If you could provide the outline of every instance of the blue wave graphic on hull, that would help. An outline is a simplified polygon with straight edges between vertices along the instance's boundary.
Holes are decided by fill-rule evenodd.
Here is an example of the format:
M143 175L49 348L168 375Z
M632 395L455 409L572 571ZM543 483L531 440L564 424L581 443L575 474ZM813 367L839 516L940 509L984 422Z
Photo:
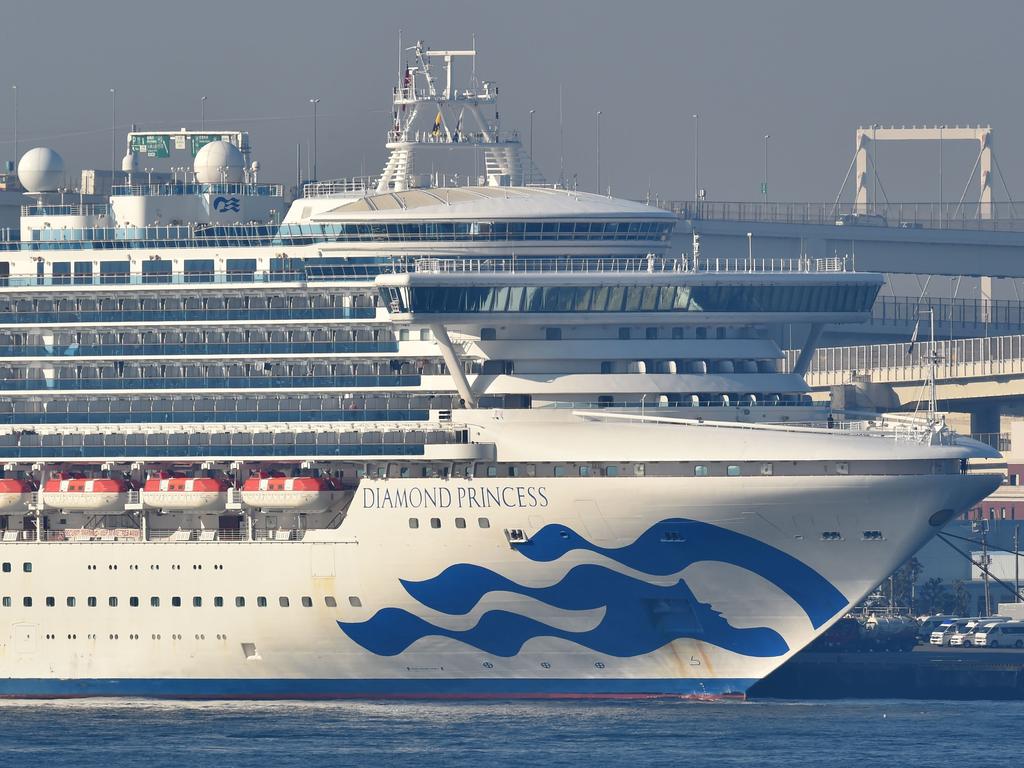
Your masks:
M433 624L405 610L391 607L380 610L365 622L338 622L340 628L356 643L378 655L395 656L423 637L438 636L458 640L495 656L514 657L528 640L537 637L558 637L610 656L627 657L649 653L678 638L694 638L747 656L768 657L784 654L790 649L780 634L770 627L735 628L708 604L698 602L683 579L669 586L656 585L593 563L573 566L559 583L545 587L526 587L479 565L455 564L430 580L401 582L407 593L425 607L450 615L464 616L486 595L497 590L529 597L561 610L607 609L601 621L592 629L581 632L566 631L505 610L488 610L473 627L465 630L450 630ZM673 519L655 524L629 546L613 549L598 547L564 526L549 525L516 551L534 562L551 562L574 550L590 550L640 572L659 577L675 573L698 561L722 561L750 570L777 585L801 606L816 629L847 604L841 593L817 572L783 552L747 536L693 520Z

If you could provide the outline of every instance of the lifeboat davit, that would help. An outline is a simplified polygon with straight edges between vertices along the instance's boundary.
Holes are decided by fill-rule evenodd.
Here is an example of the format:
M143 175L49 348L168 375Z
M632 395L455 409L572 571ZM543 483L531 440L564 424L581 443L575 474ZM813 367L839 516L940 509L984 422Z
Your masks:
M311 476L290 477L261 473L251 477L244 482L241 492L241 500L249 506L263 509L292 510L306 512L323 512L329 509L339 497L340 493L330 478Z
M223 511L226 505L228 485L226 481L211 477L189 477L179 476L168 473L162 473L146 480L143 487L141 498L145 507L150 508L194 512Z
M45 481L41 496L43 504L46 508L72 511L107 512L114 514L123 514L128 499L129 485L125 480L113 478L89 478L62 474Z
M33 488L29 481L11 478L0 478L0 513L5 514L27 511L29 502Z

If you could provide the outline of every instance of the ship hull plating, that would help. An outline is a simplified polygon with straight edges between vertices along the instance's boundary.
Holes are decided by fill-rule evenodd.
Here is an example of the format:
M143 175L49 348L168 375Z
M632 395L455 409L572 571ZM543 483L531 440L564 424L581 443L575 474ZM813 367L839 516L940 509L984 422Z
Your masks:
M929 519L941 510L963 508L992 489L991 476L885 476L863 477L752 477L739 484L729 478L532 478L363 481L339 529L308 531L301 541L194 541L5 543L0 551L12 569L3 575L8 636L0 647L0 695L10 697L141 696L194 698L503 697L715 697L740 695L825 629L936 532Z

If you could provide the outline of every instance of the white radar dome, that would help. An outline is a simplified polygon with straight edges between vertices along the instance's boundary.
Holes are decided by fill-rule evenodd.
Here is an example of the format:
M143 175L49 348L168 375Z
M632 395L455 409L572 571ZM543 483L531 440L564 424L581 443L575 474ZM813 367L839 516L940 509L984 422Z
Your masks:
M46 147L38 147L29 150L21 158L18 164L18 177L21 183L28 192L35 193L57 191L64 178L64 161L60 154L54 150Z
M197 183L209 184L223 182L238 183L243 181L244 171L244 161L240 150L234 145L226 141L214 141L203 146L196 155L194 162L194 169Z
M137 171L139 167L139 158L138 154L130 150L122 159L121 168L122 171L128 173Z

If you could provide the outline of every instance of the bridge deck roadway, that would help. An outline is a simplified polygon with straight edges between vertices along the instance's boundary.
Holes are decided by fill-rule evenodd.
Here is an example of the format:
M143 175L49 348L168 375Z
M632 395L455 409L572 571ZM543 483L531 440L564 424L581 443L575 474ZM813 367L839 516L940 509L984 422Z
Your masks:
M692 251L692 236L695 231L700 235L702 253L724 258L744 258L751 250L757 258L794 258L802 254L815 258L849 255L854 256L857 270L901 274L1024 278L1024 232L956 229L903 228L887 226L842 225L679 219L670 249L675 253Z
M994 337L935 341L934 346L929 342L919 342L912 347L904 343L820 348L814 356L805 379L812 390L822 392L833 386L851 383L855 377L869 378L872 383L889 384L904 404L928 398L927 384L931 367L930 359L933 349L938 358L936 366L936 395L939 400L967 400L1018 397L1024 396L1024 334ZM793 351L786 354L791 365L796 359Z

